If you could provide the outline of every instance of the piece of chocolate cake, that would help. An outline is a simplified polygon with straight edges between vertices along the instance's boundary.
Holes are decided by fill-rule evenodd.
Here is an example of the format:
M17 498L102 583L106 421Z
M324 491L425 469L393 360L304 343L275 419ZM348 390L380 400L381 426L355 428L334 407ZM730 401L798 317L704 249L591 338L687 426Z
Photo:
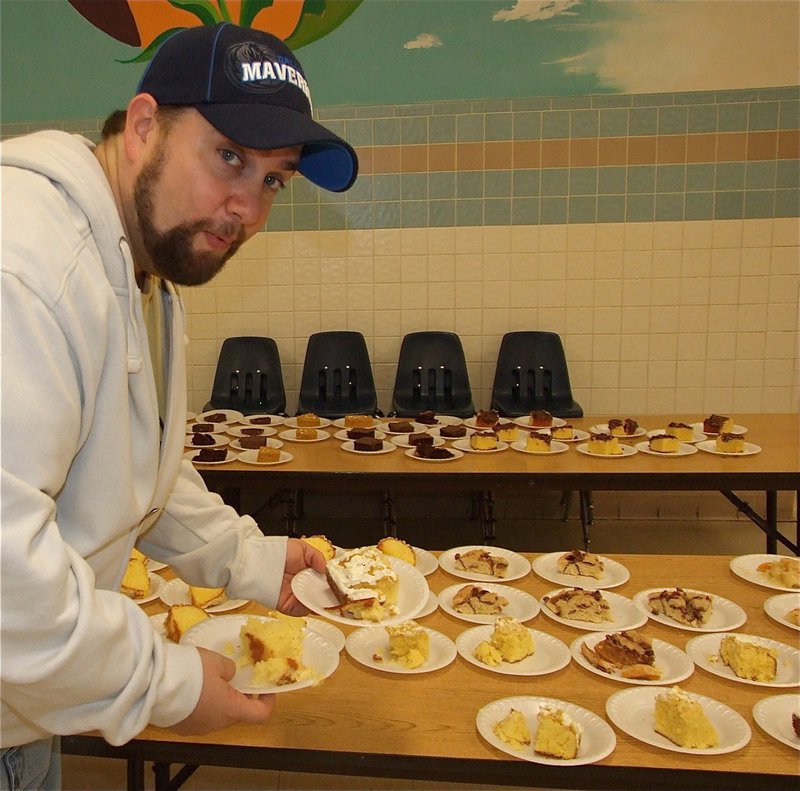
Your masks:
M355 427L347 430L346 435L348 438L354 440L366 437L375 437L375 428L369 428Z
M428 410L420 413L415 417L415 421L422 424L427 425L435 425L438 421L435 412Z
M192 461L197 462L220 462L225 460L227 456L227 450L224 448L203 448L193 457Z
M434 447L433 445L424 444L420 445L417 445L415 449L415 455L421 458L430 459L446 459L453 458L454 454L444 446Z
M242 448L249 449L257 449L268 444L268 438L264 436L248 436L239 438L239 443Z
M207 433L213 431L214 425L210 423L198 423L191 426L192 433Z
M220 413L215 413L205 416L205 420L212 423L223 423L226 421L226 417L225 413L219 412Z
M215 439L213 434L196 432L192 437L191 444L194 446L211 446L215 445Z
M269 425L272 421L271 417L267 416L263 416L250 419L251 424L258 425Z
M383 449L383 441L374 437L366 436L353 441L354 450L364 452L376 452Z
M425 432L415 433L409 434L407 440L409 445L416 446L423 444L433 445L434 440L433 436Z
M241 435L252 436L259 436L263 435L263 429L259 428L252 427L250 428L241 428Z
M461 425L446 425L439 428L439 433L442 438L453 439L466 437L467 431L466 426Z
M413 433L414 427L410 421L404 420L400 421L390 421L388 424L388 431L394 433Z

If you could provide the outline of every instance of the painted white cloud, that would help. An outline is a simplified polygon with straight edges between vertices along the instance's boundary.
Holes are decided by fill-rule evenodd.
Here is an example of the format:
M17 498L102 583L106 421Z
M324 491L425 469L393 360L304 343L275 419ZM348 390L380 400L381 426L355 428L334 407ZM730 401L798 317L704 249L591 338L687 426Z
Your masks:
M501 9L493 15L493 21L514 21L518 20L531 21L539 21L548 19L561 14L570 13L569 9L579 4L584 0L517 0L510 9Z
M606 83L625 93L687 91L796 85L800 79L800 5L794 0L696 0L689 2L664 0L657 2L626 3L624 7L631 13L625 18L618 18L602 32L596 46L579 55L560 61L567 73L595 73Z
M404 49L426 49L444 46L440 38L434 34L426 33L421 33L414 39L404 44Z

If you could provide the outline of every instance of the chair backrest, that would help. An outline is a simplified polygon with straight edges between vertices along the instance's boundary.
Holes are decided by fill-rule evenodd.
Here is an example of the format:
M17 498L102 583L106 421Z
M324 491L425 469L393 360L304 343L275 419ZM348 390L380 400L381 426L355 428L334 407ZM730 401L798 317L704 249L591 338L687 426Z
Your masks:
M492 394L491 408L496 410L503 416L521 416L537 409L543 409L558 417L581 417L584 411L573 399L564 348L560 337L557 333L538 331L509 332L503 337L498 357Z
M239 336L225 339L220 351L210 400L207 409L234 409L246 414L268 413L273 414L284 413L286 406L286 398L279 353L276 342L272 338L256 336Z
M401 344L391 409L399 416L411 417L426 410L463 417L473 416L475 412L468 371L461 341L456 333L442 331L425 331L406 334Z
M369 354L364 336L360 332L348 331L328 331L313 334L309 337L302 374L297 414L312 412L322 417L338 418L348 414L375 414L377 410L377 397Z

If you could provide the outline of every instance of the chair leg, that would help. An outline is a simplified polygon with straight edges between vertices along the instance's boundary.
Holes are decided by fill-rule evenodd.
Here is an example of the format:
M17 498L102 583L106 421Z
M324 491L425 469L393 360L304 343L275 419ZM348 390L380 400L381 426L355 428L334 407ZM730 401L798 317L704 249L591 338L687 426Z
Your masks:
M492 490L485 490L480 493L481 504L480 511L481 527L484 544L493 544L496 539L496 535L495 526L496 520L494 516L494 500Z
M385 490L382 497L383 520L384 530L384 536L391 537L396 537L396 521L393 503L393 494L391 490Z
M561 497L560 504L563 508L562 517L562 522L567 522L569 518L569 514L572 498L572 491L568 490L564 490Z
M283 506L283 519L288 537L297 537L297 522L302 514L302 490L291 488L283 489L281 500Z
M590 527L593 523L593 505L591 492L582 490L580 493L580 507L581 521L583 536L584 550L588 551L590 543Z

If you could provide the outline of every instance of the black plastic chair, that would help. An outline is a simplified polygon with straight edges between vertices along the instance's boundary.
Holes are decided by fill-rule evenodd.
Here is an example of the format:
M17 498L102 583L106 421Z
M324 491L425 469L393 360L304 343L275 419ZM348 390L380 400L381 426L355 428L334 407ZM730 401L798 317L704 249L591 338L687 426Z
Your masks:
M225 339L220 351L210 400L204 409L234 409L246 414L284 414L286 407L286 398L279 353L276 342L272 338L256 336L239 336Z
M364 337L360 332L348 331L329 331L312 334L309 338L303 368L297 414L312 412L324 418L340 418L348 414L374 414L378 412L377 397L369 354Z
M521 331L504 334L499 351L491 399L491 407L504 417L517 417L529 414L532 410L546 410L556 417L575 418L583 416L583 409L573 398L564 349L559 335L551 332L535 331Z
M403 339L400 350L392 403L392 412L399 416L410 417L427 410L459 417L469 417L475 414L475 410L466 362L461 340L456 333L439 331L424 331L407 334Z

